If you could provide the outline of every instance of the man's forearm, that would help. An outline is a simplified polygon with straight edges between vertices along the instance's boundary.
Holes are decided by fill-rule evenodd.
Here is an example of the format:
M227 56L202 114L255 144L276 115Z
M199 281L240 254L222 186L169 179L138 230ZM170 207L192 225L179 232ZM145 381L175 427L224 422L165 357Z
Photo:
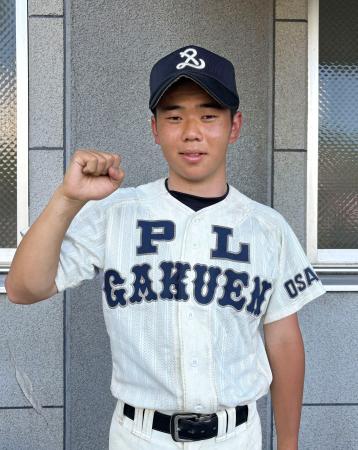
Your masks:
M61 245L65 234L72 220L86 202L72 201L63 196L60 185L54 193L46 207L24 236L19 245L16 251L6 281L9 299L17 303L31 303L48 297L49 290L53 284L57 269Z
M302 338L292 342L284 342L275 344L281 348L275 350L275 355L281 354L279 358L274 356L272 351L270 357L270 363L273 375L273 380L271 386L271 395L274 412L277 435L277 446L278 450L298 450L298 438L300 423L302 404L304 382L305 358Z

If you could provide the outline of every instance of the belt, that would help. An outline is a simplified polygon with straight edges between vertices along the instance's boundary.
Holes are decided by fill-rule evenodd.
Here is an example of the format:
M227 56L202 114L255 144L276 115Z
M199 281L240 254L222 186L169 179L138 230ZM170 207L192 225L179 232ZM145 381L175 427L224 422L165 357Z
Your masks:
M168 415L155 410L153 420L153 429L170 434L174 441L181 442L195 441L199 440L208 439L217 436L218 430L218 417L216 413L206 414L180 412ZM236 426L247 421L248 413L248 405L239 405L235 407L236 411ZM125 402L123 411L124 415L134 420L135 408Z

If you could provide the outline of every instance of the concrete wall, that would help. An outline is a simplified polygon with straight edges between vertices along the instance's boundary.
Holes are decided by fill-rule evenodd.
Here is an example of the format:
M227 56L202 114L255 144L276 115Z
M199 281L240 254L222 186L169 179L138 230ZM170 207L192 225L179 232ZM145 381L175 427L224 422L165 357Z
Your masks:
M6 300L6 295L0 295L0 315L1 319L0 352L0 448L8 450L54 450L63 449L65 400L64 369L64 304L62 295L54 296L51 300L35 304L31 306L15 305ZM29 94L29 206L30 212L29 221L31 225L45 206L57 185L62 181L63 169L64 68L63 1L42 1L28 0ZM32 407L27 398L28 390L21 380L22 373L28 377L33 387L32 395L43 407L42 414L38 414Z
M29 159L30 225L36 219L59 183L75 148L89 147L121 154L126 172L125 186L137 185L166 175L166 167L159 148L153 144L149 131L148 76L152 63L165 52L190 43L206 46L225 55L235 63L244 121L242 135L238 143L229 149L229 182L251 198L275 207L286 217L301 241L305 245L306 194L307 6L305 0L271 0L176 1L155 0L148 3L138 1L86 2L29 0ZM0 312L3 328L0 350L0 447L9 450L106 449L110 421L115 402L110 393L111 357L101 309L100 280L96 278L79 287L29 307L10 304L4 295L0 295ZM307 305L299 314L306 351L306 374L299 449L357 449L357 399L354 352L355 324L358 320L357 293L336 293L332 292ZM259 400L265 450L275 449L275 432L269 395ZM28 375L33 385L33 394L44 408L41 416L32 408L15 377L15 367Z
M306 306L298 313L306 352L306 372L299 444L299 450L336 450L358 448L358 428L356 374L356 358L351 355L356 353L353 343L356 339L355 325L358 318L358 293L329 292ZM291 225L305 249L306 242L305 227L307 212L306 208L307 150L306 136L307 128L307 6L306 0L276 0L274 15L274 60L273 97L274 110L273 119L273 207L282 213ZM276 433L273 425L273 448L276 448Z

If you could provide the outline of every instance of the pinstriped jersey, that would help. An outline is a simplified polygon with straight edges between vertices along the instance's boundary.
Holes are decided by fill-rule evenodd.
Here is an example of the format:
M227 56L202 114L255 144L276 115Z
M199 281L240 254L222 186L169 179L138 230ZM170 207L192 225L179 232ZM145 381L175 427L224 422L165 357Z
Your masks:
M55 281L59 292L79 285L99 272L101 281L101 297L105 322L110 341L113 365L111 385L112 394L133 406L156 409L164 412L183 411L211 412L257 400L268 392L272 374L259 329L260 323L266 324L294 313L310 301L326 292L293 231L282 215L272 208L250 199L231 185L227 197L196 212L171 195L165 187L165 178L161 179L135 187L120 188L105 199L87 202L72 221L64 237Z

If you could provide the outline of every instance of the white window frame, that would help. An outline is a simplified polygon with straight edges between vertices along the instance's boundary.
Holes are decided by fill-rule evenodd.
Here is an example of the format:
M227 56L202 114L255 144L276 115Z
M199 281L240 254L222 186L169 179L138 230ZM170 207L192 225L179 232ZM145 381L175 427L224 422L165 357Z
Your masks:
M16 0L16 49L17 107L17 111L16 115L17 119L17 246L21 239L20 230L29 227L28 212L28 114L28 9L27 0ZM8 272L12 260L17 248L0 248L0 272ZM0 286L0 292L5 292L4 287Z
M307 250L307 255L314 266L318 271L325 272L331 272L358 273L358 249L317 249L318 235L318 167L319 133L319 0L308 0L308 105L307 128L307 190L306 203L307 207L306 222Z

